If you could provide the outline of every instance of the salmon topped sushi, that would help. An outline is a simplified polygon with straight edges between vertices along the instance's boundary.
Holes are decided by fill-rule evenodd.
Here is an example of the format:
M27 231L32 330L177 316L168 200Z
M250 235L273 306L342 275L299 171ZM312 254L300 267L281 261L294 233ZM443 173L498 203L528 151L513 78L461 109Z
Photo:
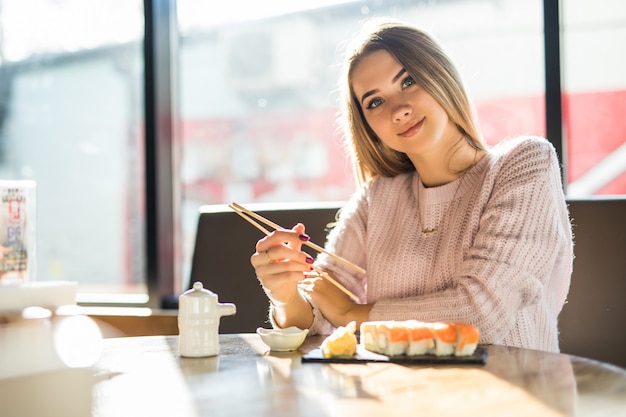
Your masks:
M378 353L383 353L380 352L377 327L380 322L376 321L368 321L362 323L360 327L360 344L367 350Z
M365 322L360 326L361 342L365 349L378 353L392 356L405 354L409 341L409 330L399 322L389 321L376 321L372 322Z
M408 356L429 354L433 352L435 347L434 334L428 323L415 320L410 320L406 323L409 333L409 342L406 353Z
M360 343L366 350L390 356L406 355L411 356L425 355L448 356L470 356L476 351L480 335L478 329L471 324L459 322L424 322L416 320L396 321L389 321L373 321L363 322L360 327Z
M451 323L437 322L435 323L429 323L430 327L434 335L435 345L434 354L438 356L454 355L456 348L457 336L456 327Z
M405 354L409 343L409 331L407 327L398 322L387 322L379 325L379 341L382 334L386 344L384 348L385 352L384 353L390 356L401 355Z
M456 335L457 341L455 355L458 356L468 356L473 354L476 349L479 342L480 336L478 329L474 326L468 323L456 322L455 321L454 326L456 330Z

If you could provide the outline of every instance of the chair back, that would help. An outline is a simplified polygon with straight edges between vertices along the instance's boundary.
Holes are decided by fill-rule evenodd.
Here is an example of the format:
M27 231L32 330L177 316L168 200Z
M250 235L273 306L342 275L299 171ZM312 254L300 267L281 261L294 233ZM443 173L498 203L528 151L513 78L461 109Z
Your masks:
M574 238L574 254L573 273L567 301L559 317L560 347L562 352L596 359L626 367L626 275L626 199L620 198L577 200L568 200Z

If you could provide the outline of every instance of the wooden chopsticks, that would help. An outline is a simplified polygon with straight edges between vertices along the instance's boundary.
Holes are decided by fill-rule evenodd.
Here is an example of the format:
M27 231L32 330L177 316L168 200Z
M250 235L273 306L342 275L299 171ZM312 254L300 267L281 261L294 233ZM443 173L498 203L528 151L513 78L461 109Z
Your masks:
M230 208L247 221L268 236L271 232L259 224L254 220L257 220L274 229L284 229L283 227L234 202L228 206ZM302 243L305 245L320 252L324 253L360 273L365 273L366 271L362 268L337 255L312 242L308 241ZM335 280L326 272L320 268L313 265L313 267L320 277L326 279L336 286L355 301L359 298Z

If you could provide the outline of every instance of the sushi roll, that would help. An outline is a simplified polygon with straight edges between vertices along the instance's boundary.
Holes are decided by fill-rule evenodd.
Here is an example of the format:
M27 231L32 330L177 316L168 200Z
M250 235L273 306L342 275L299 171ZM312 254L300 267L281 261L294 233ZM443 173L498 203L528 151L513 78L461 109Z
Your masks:
M390 321L374 321L370 322L364 322L360 327L360 339L361 343L366 350L390 356L401 355L405 354L409 341L409 332L407 327L400 322Z
M409 343L409 328L402 322L389 321L381 323L377 327L379 345L383 348L381 353L391 356L401 355L405 354Z
M470 356L475 352L480 336L478 329L474 326L468 323L456 322L454 326L456 330L456 338L457 340L455 354L457 356Z
M366 350L390 356L406 355L411 356L425 355L448 356L470 356L475 352L480 337L478 329L471 324L459 322L423 322L415 320L407 320L405 321L375 321L363 322L360 327L360 343Z
M437 356L447 356L452 355L456 352L457 334L455 326L451 323L437 322L435 323L430 323L429 326L434 335L435 343L435 348L433 353Z
M407 347L406 354L410 356L429 354L433 352L435 347L434 335L429 324L415 320L411 320L406 323L409 333L409 342Z
M379 348L379 345L377 327L380 322L374 321L370 321L366 322L363 322L360 327L360 344L367 350L378 353L382 353Z

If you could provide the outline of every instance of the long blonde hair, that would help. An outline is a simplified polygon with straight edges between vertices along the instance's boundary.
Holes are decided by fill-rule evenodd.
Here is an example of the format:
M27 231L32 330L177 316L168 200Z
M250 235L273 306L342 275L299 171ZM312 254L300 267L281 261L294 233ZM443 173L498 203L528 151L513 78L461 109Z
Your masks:
M341 99L340 124L353 165L357 182L362 183L376 176L389 177L416 170L406 154L394 150L384 145L367 123L359 103L352 88L352 73L364 57L375 51L384 50L391 54L415 80L418 84L440 104L471 146L478 150L485 150L487 146L482 137L471 105L459 74L451 60L431 35L420 29L400 22L385 20L387 21L371 21L364 25L364 30L347 49L341 81Z

